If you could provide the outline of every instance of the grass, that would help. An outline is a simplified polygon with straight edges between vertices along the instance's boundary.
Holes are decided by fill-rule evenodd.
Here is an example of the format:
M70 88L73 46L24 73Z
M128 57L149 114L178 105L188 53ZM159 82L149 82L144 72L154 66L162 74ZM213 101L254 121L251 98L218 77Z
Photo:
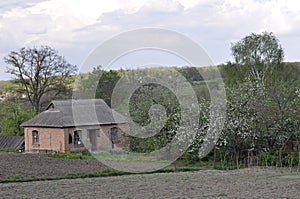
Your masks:
M0 152L20 152L16 149L4 148L0 148Z
M214 166L214 162L212 160L206 161L192 161L179 159L174 162L174 163L176 166L183 167L198 167L209 168L213 168Z
M212 160L206 161L191 161L183 159L179 159L174 162L172 162L164 160L158 160L154 157L146 154L136 153L131 153L129 154L125 152L117 152L113 153L107 152L99 152L91 154L90 152L70 152L66 153L63 153L49 154L48 157L59 158L75 159L90 160L96 160L96 159L100 161L102 160L113 161L134 161L151 162L166 163L173 164L175 168L190 168L188 169L195 168L200 168L205 169L203 168L216 169L223 169L221 168L214 167L214 163Z
M126 175L145 174L160 173L181 172L192 171L196 171L210 169L214 169L223 170L225 169L217 166L215 168L212 160L206 161L189 161L182 159L176 161L173 163L174 167L172 168L164 168L159 170L151 171L145 171L132 173L130 172L121 171L110 169L105 169L95 172L75 173L71 173L61 176L31 176L27 177L19 176L4 178L0 179L0 183L24 182L37 181L55 180L68 179L89 178L98 177L119 176ZM97 159L92 155L95 155L88 152L72 152L68 153L62 153L50 154L47 156L57 158L80 159L88 160ZM123 160L122 158L126 154L122 153L112 155L111 153L107 152L97 153L96 155L103 155L100 157L104 160ZM133 153L131 157L126 161L151 161L151 157L144 156ZM226 170L231 169L237 169L235 168L230 168L226 167ZM114 159L111 158L114 157Z
M110 153L112 152L107 152L103 151L105 152L101 152L95 153L93 154L96 159L99 160L118 161L134 161L153 162L166 162L163 160L159 160L155 157L145 153L146 154L141 153L137 153L121 151Z
M124 151L112 152L108 152L102 151L104 152L96 152L91 154L90 152L71 152L63 153L49 154L48 157L59 158L77 159L92 160L96 160L121 161L139 161L152 162L150 161L157 162L167 162L163 160L158 160L154 157L146 154L136 153L129 153Z
M197 168L165 168L156 171L137 173L133 173L108 169L101 170L97 172L74 173L70 173L62 176L33 176L25 177L19 176L4 178L0 179L0 183L6 183L21 182L42 181L52 180L71 179L86 178L103 177L116 176L129 175L142 174L163 173L177 172L198 171L203 169Z
M49 154L48 157L59 158L76 159L92 160L96 158L90 153L88 152L68 152L66 153L61 153Z
M100 160L117 161L138 161L149 162L168 163L173 164L175 168L190 168L188 169L194 168L209 169L224 170L228 170L241 169L249 166L239 163L238 167L234 162L219 162L219 161L214 163L213 160L203 161L202 160L198 161L194 161L186 159L179 159L172 163L164 160L158 160L154 157L147 155L148 154L134 153L127 154L124 152L117 152L113 153L107 152L100 152L92 154L88 152L71 152L67 153L59 153L47 155L50 157L59 158L77 159L90 160L96 160L102 161Z
M33 176L25 177L19 176L4 178L0 179L0 183L17 182L39 181L51 180L70 179L82 178L101 177L109 176L124 175L129 173L106 169L97 172L93 172L77 173L71 173L61 176Z
M27 177L19 176L4 178L0 179L0 183L24 182L53 180L70 179L85 178L102 177L115 176L140 174L163 173L177 172L194 171L202 170L205 168L198 168L201 166L207 166L208 163L200 162L187 162L182 160L180 161L176 161L175 168L164 168L159 170L151 171L147 171L132 173L131 172L119 171L111 169L106 169L95 172L75 173L71 173L61 176L31 176ZM99 160L113 160L136 161L154 161L153 157L142 154L136 153L138 154L132 153L128 154L123 152L109 153L111 152L103 152L92 154L88 152L69 152L67 153L63 153L49 154L48 157L59 158L77 159L88 160L95 160L96 158Z

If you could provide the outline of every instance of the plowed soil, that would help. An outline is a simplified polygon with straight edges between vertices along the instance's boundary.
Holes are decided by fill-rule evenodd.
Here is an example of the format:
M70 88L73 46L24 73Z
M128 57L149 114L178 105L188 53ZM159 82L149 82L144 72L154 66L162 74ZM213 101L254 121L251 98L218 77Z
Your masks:
M69 179L46 181L40 181L16 183L4 183L0 184L0 198L300 198L300 173L295 171L292 172L287 169L275 169L249 168L245 169L227 171L209 170L190 172L167 173L141 174L107 177L76 179ZM107 168L99 162L92 160L76 160L49 158L44 155L32 154L0 153L0 171L1 177L21 176L62 175L68 173L94 171Z
M33 176L60 176L64 175L68 173L89 172L98 171L107 167L96 160L79 160L60 158L51 158L44 154L34 154L14 153L0 152L0 178L20 176L26 177Z

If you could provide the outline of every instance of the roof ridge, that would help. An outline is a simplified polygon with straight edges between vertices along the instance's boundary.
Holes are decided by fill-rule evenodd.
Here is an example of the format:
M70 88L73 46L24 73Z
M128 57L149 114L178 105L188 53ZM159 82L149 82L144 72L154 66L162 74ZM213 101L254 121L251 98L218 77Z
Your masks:
M69 105L69 103L75 104L74 103L77 105L77 103L84 102L89 102L87 101L96 102L101 102L100 106L102 104L104 104L108 106L103 99L99 98L94 98L96 99L73 99L57 100L52 100L46 108L45 110L48 110L52 105L57 106L65 106ZM96 103L95 103L95 105L100 105Z

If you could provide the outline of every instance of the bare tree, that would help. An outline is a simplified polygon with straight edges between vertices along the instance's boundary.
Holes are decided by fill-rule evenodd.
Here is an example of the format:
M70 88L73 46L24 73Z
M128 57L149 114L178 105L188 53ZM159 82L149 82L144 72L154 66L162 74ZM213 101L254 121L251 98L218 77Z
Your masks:
M46 94L51 93L53 98L63 91L69 80L69 76L73 74L77 71L77 67L67 62L63 56L60 56L56 50L48 46L42 46L38 48L37 47L29 48L22 48L18 51L13 51L8 54L4 59L5 63L11 65L7 69L7 73L12 74L15 78L17 82L21 84L29 101L36 112L40 112L41 106L41 98Z

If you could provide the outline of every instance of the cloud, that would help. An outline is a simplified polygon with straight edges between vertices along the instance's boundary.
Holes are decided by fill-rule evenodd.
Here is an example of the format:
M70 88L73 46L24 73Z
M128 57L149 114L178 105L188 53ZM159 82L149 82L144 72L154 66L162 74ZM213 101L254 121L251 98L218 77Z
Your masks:
M109 12L102 13L97 22L87 27L107 26L105 27L120 27L115 29L128 30L134 28L154 26L155 27L173 28L176 30L184 30L188 31L198 29L218 30L217 33L221 38L223 32L227 33L230 32L234 35L240 36L251 32L272 31L278 34L284 34L294 30L298 27L300 20L299 21L300 4L290 0L289 4L279 3L283 1L268 1L246 0L242 1L222 0L204 1L194 2L193 6L187 7L183 6L179 1L163 0L165 1L149 1L134 12L129 13L124 9L119 9Z
M151 1L147 1L139 10L139 12L146 12L165 13L174 13L181 12L184 8L184 6L183 6L178 2L167 0L159 0L161 1L149 0Z
M20 0L1 0L0 3L0 12L3 13L4 11L8 11L17 7L24 8L22 9L30 7L36 4L37 3L45 1L48 1L46 0L26 0L28 1Z
M37 40L42 35L48 33L48 28L52 22L50 16L42 14L32 14L19 8L13 10L19 14L17 15L4 16L0 21L0 39L2 46L0 49L0 52L7 52L7 50L11 50L15 48L19 48L25 45L31 44L33 41Z
M158 1L152 0L113 0L109 1L99 0L78 0L74 1L66 0L31 0L27 1L17 0L6 0L0 2L0 53L4 54L28 45L37 45L46 44L55 48L68 57L70 61L79 65L85 58L91 50L106 40L117 34L137 28L152 27L171 29L187 35L204 47L216 63L227 62L230 58L230 43L238 40L252 32L272 31L280 40L286 51L287 60L296 60L298 55L296 44L300 43L299 33L300 29L300 2L292 0L270 0L266 1L258 0L165 0Z

